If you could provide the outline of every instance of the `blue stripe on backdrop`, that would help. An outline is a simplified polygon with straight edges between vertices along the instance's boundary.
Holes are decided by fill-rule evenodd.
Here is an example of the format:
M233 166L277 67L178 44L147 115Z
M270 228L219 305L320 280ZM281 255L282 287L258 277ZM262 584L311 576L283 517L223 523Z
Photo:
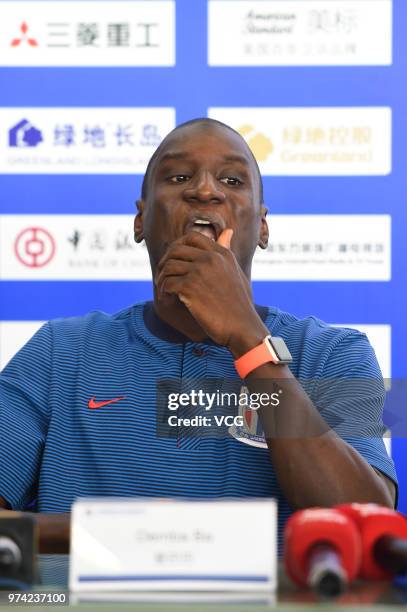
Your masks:
M91 310L101 310L107 312L114 312L134 302L152 298L152 284L147 281L114 281L99 282L67 281L63 282L41 281L32 282L2 281L2 295L8 297L0 302L0 320L48 319L63 316L80 316ZM392 317L392 306L396 306L393 313L397 315L397 305L392 304L393 291L389 283L333 283L311 282L298 283L257 281L253 283L256 303L267 305L275 305L283 310L294 313L300 317L312 314L330 323L338 323L342 322L355 323L388 324ZM393 364L394 376L403 376L401 365ZM362 301L372 304L372 308L367 309L354 308Z
M265 179L266 198L272 212L280 214L375 213L392 214L392 241L393 275L391 283L255 283L255 298L260 303L275 303L281 308L301 316L311 313L330 322L387 323L392 324L392 369L394 378L407 375L405 308L406 257L404 251L407 216L405 201L407 186L405 139L407 132L407 3L403 0L394 0L394 63L391 67L285 68L208 68L207 63L207 0L177 0L177 65L173 68L0 68L0 106L175 106L179 123L195 116L205 116L209 106L391 106L393 110L393 172L387 177L269 177ZM141 183L141 176L0 175L0 214L81 214L132 213ZM113 312L132 302L148 299L152 294L149 282L91 282L2 282L1 284L0 319L42 319L74 315L97 309ZM400 507L407 512L407 454L404 440L393 440L393 449L400 480Z

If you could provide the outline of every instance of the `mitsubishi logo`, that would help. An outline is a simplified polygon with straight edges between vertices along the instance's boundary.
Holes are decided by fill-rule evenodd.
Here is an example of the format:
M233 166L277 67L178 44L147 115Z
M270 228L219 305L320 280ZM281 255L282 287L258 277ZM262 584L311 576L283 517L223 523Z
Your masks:
M38 46L38 42L33 38L29 37L27 34L29 28L28 27L26 23L27 22L23 22L20 27L21 36L18 38L14 38L11 42L10 46L14 47L18 46L22 43L25 42L29 44L27 45L34 47Z

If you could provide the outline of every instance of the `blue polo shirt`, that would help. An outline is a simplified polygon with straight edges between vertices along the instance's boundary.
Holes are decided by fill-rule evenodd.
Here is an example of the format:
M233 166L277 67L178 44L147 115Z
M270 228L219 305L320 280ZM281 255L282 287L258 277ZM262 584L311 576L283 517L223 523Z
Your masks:
M280 533L291 510L279 487L268 450L242 442L232 436L164 437L157 435L157 383L164 378L185 379L237 378L232 356L227 349L211 342L193 342L157 318L151 301L134 305L113 315L93 311L85 317L54 320L46 323L7 365L0 377L0 495L15 509L25 509L35 501L38 512L69 512L75 499L81 496L227 497L275 497L278 503ZM370 464L396 482L394 465L383 444L382 413L384 390L376 357L365 335L355 330L333 328L312 317L300 320L275 308L256 307L271 335L283 337L293 357L291 371L299 380L324 381L375 379L380 382L356 401L353 394L339 392L335 383L323 385L319 399L311 397L323 416ZM364 431L345 425L350 423L365 423Z

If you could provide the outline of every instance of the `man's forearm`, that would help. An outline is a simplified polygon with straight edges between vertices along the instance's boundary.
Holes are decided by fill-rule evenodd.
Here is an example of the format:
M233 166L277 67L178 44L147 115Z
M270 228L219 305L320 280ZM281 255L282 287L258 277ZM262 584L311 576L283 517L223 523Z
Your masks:
M387 486L385 482L355 449L338 436L327 424L287 366L276 365L267 363L253 371L246 379L246 383L251 393L257 392L279 393L280 403L275 407L271 405L260 408L258 412L269 448L272 461L280 486L287 500L294 509L315 506L328 506L348 502L373 502L383 505L394 507L394 500L390 491L391 485ZM235 359L261 342L264 332L260 328L256 335L232 349Z
M292 507L296 509L313 506L330 506L344 502L376 503L392 507L394 503L388 489L382 479L357 451L334 432L325 422L300 385L285 367L268 364L256 370L255 375L261 386L265 383L261 376L273 377L284 375L283 379L277 379L277 385L283 391L280 405L274 409L271 405L259 410L259 415L265 431L272 460L280 486ZM249 381L249 388L257 386L255 380Z
M269 448L280 486L293 509L315 506L331 506L345 502L376 503L393 508L394 501L384 481L363 458L357 451L334 433L329 432L323 434L318 438L290 439L269 439Z

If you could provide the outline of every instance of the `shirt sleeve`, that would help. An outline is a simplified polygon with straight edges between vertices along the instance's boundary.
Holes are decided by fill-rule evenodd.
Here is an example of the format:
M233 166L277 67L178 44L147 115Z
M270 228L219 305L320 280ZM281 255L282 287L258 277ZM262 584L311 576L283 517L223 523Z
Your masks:
M321 415L327 423L338 435L355 448L368 463L388 477L395 483L397 490L397 477L394 463L387 451L383 437L388 432L383 422L383 409L386 393L382 376L374 351L365 335L355 330L343 330L344 333L329 353L323 365L322 375L315 384L312 398Z
M48 395L51 376L52 352L52 333L50 325L46 323L11 360L0 374L0 494L14 510L22 510L35 500L36 496L41 461L49 419Z

